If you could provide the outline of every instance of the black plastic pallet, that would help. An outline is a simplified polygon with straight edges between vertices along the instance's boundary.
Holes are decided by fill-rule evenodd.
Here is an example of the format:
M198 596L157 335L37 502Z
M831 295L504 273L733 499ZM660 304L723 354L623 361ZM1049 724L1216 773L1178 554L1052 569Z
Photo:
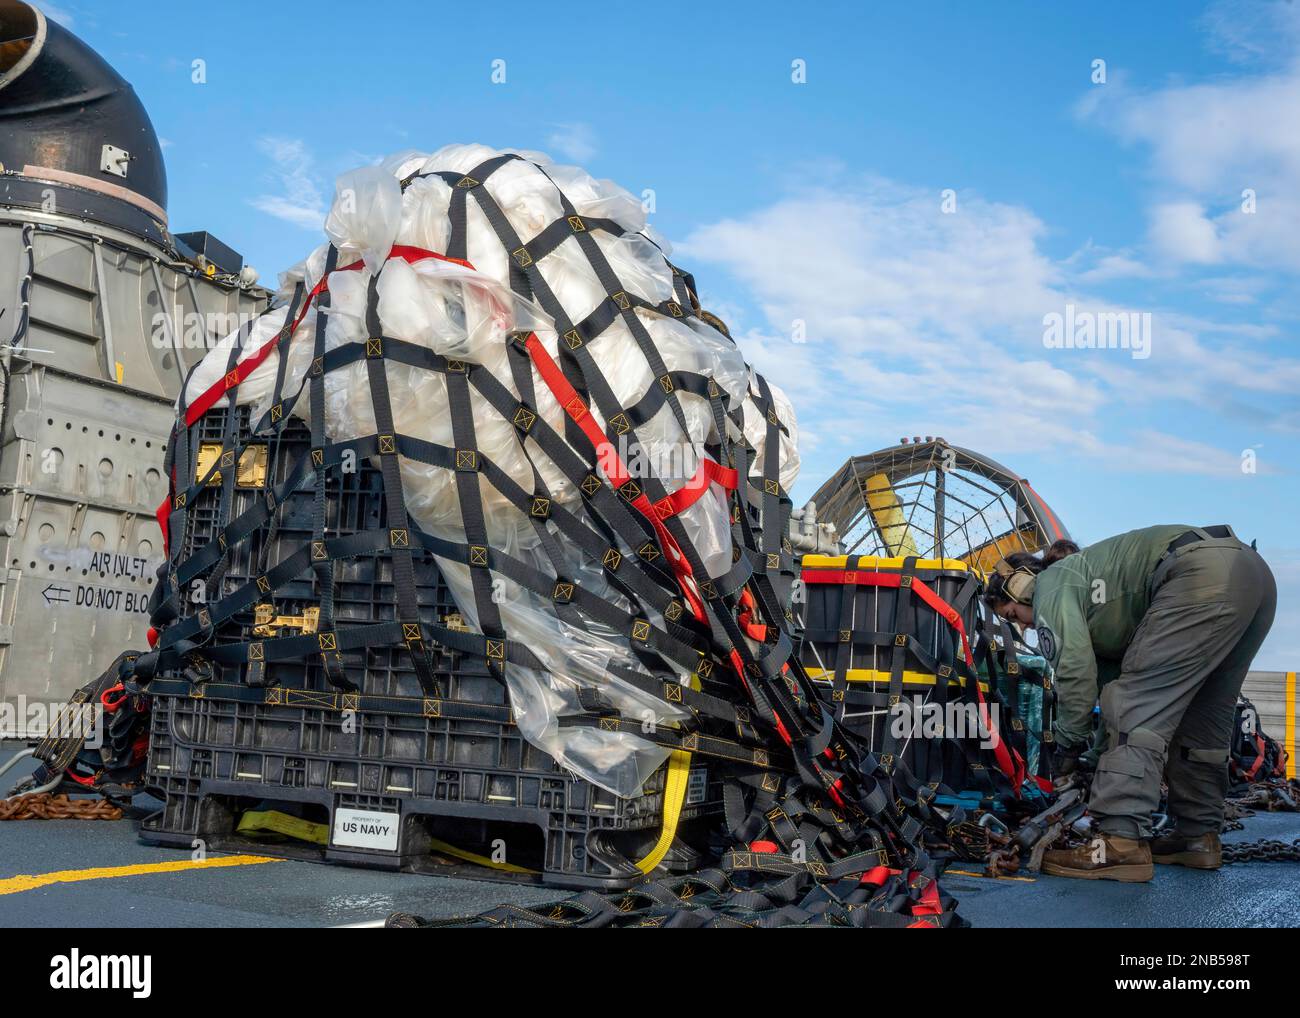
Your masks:
M216 850L234 849L417 872L440 872L431 847L435 841L531 871L534 879L561 887L625 887L642 877L631 861L644 857L658 839L663 820L665 770L652 775L640 797L623 799L573 776L524 739L503 709L462 701L424 701L408 713L356 711L342 693L326 706L306 706L312 695L279 688L259 691L269 702L253 702L247 687L205 688L199 697L163 680L155 683L148 778L164 797L164 808L144 823L141 837L154 843L193 847L196 838ZM720 783L703 764L692 766L679 819L678 844L667 865L685 865L694 857L689 844L704 846L720 812ZM324 846L273 844L239 836L235 830L245 809L284 809L329 827L331 842ZM391 850L336 844L341 809L390 814L400 829ZM488 869L476 875L497 879L502 872Z
M405 647L367 647L344 655L344 671L360 692L347 695L329 684L318 661L268 662L266 685L248 685L241 667L208 666L208 674L162 675L149 684L153 705L148 779L166 804L142 826L142 838L153 843L191 847L197 838L209 847L421 872L443 871L432 852L440 843L490 858L502 846L515 875L565 887L623 888L643 877L633 865L657 842L663 822L665 764L633 799L620 798L572 774L522 737L511 716L507 689L478 661L434 644L438 699L424 695ZM208 601L233 591L311 540L316 489L305 483L282 503L277 522L231 550L217 590L206 591ZM391 559L378 552L334 564L335 627L394 619ZM363 461L352 473L327 472L327 537L376 528L384 518L382 474ZM663 865L692 866L722 817L721 778L697 759L691 768L676 841ZM237 834L240 814L259 807L286 811L329 827L329 844L269 843ZM266 449L266 481L237 486L232 516L237 516L290 470L311 444L306 427L293 422ZM423 620L449 625L459 613L431 555L416 551L417 595ZM338 844L343 809L391 814L399 827L395 844L381 849ZM216 538L221 490L214 484L192 501L186 520L185 556ZM274 592L275 614L295 618L321 600L316 578L309 572ZM224 623L214 636L216 643L249 640L254 620L251 610ZM227 410L212 410L197 424L197 445L221 442ZM248 408L239 408L239 443L248 444ZM497 870L482 869L471 874L499 879ZM197 601L185 607L189 615L203 608Z

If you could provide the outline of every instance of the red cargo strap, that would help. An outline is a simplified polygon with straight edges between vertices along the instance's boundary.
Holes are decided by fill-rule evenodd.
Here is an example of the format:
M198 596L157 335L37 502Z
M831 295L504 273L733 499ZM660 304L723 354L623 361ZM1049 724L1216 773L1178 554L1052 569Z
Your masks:
M107 713L114 713L128 698L123 683L119 681L113 686L103 691L100 696L101 704Z
M698 489L683 496L681 490L654 504L643 491L630 504L651 522L662 549L697 620L706 621L703 603L697 592L692 568L676 542L663 523L664 519L697 500L710 481L734 487L737 482L736 472L715 464L709 469L707 459L698 474L685 487ZM538 373L559 404L583 432L595 450L597 460L613 487L618 490L632 479L619 454L595 420L584 401L564 375L561 369L534 333L530 333L525 341L525 347ZM679 496L684 504L677 508L667 507L661 512L661 505Z
M738 614L738 620L749 637L759 642L766 642L769 629L767 625L753 621L756 605L754 597L747 587L742 589L740 598L741 610Z
M292 323L278 332L254 354L237 363L233 369L196 399L187 409L186 426L192 425L216 403L228 390L244 380L263 363L282 338L292 335L305 316L315 298L328 289L328 275L321 278L308 294ZM469 262L408 245L396 245L391 248L388 259L399 258L412 263L432 258L474 269ZM360 260L338 268L334 271L352 271L360 269L364 264L364 260Z
M328 274L319 280L306 297L292 323L278 332L253 354L240 362L187 407L185 423L187 427L191 426L210 409L229 389L242 382L260 366L282 339L294 333L317 296L328 289ZM470 262L408 245L396 245L391 248L388 258L401 258L410 264L431 258L474 269ZM172 499L170 494L155 512L163 537L164 552L168 552L168 536L167 519L170 513ZM364 260L360 260L338 268L334 271L355 271L364 265ZM172 490L174 495L175 479L173 471Z
M1254 738L1255 746L1257 750L1257 756L1255 761L1246 773L1246 777L1248 781L1253 781L1264 763L1266 758L1267 748L1262 738L1257 733Z
M1021 794L1021 786L1026 777L1024 760L1014 750L1008 747L993 723L977 679L975 688L981 719L994 740L993 753L999 769L1011 783L1018 798ZM847 585L854 584L892 588L902 588L902 574L854 570L805 569L801 579L806 583ZM932 589L919 579L911 577L912 592L940 615L959 635L966 663L974 671L975 665L964 623L959 613ZM1045 791L1051 790L1051 783L1035 776L1035 782Z
M1026 489L1033 497L1044 512L1053 530L1056 539L1061 539L1065 536L1058 522L1051 509L1032 487L1027 481L1023 482Z
M921 877L927 881L917 900L910 907L911 915L917 917L941 915L943 911L937 880ZM900 876L903 871L885 866L878 866L865 871L859 879L859 883L878 887L883 886L890 877ZM909 924L909 928L931 927L935 924L931 921L925 920Z
M691 566L661 521L694 505L712 482L729 491L736 489L739 479L736 471L706 459L695 476L679 490L652 504L644 493L632 503L651 523L695 617L701 621L705 620L703 604L696 592ZM578 395L535 335L530 333L526 344L533 362L555 397L591 441L615 488L619 488L630 479L630 474ZM255 353L241 361L186 408L186 426L191 426L210 409L229 389L242 382L261 365L283 337L292 335L305 316L313 300L328 288L328 276L323 276L308 294L293 322L279 331ZM412 246L395 245L388 256L412 263L432 258L474 269L470 262ZM167 544L166 521L171 509L170 496L155 513ZM358 260L334 271L352 271L363 267L364 261Z
M661 519L678 514L696 503L703 495L711 483L715 483L728 492L735 490L738 484L738 474L736 469L725 467L713 460L705 458L694 476L680 488L654 503L655 514Z

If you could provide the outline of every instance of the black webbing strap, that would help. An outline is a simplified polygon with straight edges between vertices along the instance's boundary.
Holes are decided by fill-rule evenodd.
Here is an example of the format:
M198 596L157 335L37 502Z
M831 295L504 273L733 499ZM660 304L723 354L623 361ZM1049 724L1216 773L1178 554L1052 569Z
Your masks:
M387 526L393 572L394 593L402 640L409 651L421 688L430 696L440 695L428 647L425 643L416 590L410 524L406 508L383 349L383 331L378 312L377 274L369 280L366 313L366 360L372 405L378 438L378 452L383 477Z
M264 434L264 428L270 427L266 477L270 480L278 475L283 433L287 423L284 411L284 389L290 353L294 337L286 333L280 341L278 352L277 369L270 408L261 420L250 423L250 438ZM278 535L281 518L278 513L272 517L258 556L257 570L263 573L267 564L271 547ZM293 322L305 294L305 284L300 281L296 285L287 309L285 320L285 330Z
M164 469L170 485L170 508L167 519L167 535L168 562L163 582L155 592L158 602L156 614L161 623L179 615L182 598L182 585L177 575L177 567L184 557L188 491L181 488L181 483L194 476L189 430L186 421L188 404L187 397L188 386L199 364L195 364L187 375L178 397L178 418L173 427L164 458Z
M503 629L491 567L491 554L480 488L480 458L476 438L473 412L467 375L468 365L462 361L448 361L445 377L454 443L454 476L462 524L469 547L468 565L478 625L485 635L494 638L489 644L489 648L500 649L500 655L490 657L488 664L494 675L503 679L506 634Z
M783 551L782 542L785 537L789 502L786 498L783 512L783 494L779 479L781 423L777 415L769 384L760 374L757 379L761 397L757 404L765 416L766 432L761 482L762 486L762 513L763 525L761 550L768 558L767 571L777 571L780 567L780 556Z
M835 587L839 591L840 601L835 644L836 650L832 680L831 700L838 720L843 720L846 708L846 694L848 689L847 672L851 668L854 648L855 610L859 589L856 584L840 584ZM846 569L855 570L860 567L861 555L846 559ZM824 596L829 592L819 592Z
M228 384L226 395L230 409L225 420L215 469L220 471L221 483L217 521L218 530L230 521L233 508L238 466L241 455L239 436L240 413L237 403L237 396L240 383L238 372L234 370L246 341L252 330L255 320L250 320L241 326L231 347L226 364ZM229 562L229 547L221 547L218 561L211 571L204 585L204 601L219 593L223 576Z
M333 630L334 561L325 554L324 541L327 511L327 473L323 459L316 453L325 445L325 359L327 316L331 301L328 286L317 297L317 304L312 359L308 372L310 394L311 467L314 473L313 532L311 563L315 574L320 608L320 629L327 632ZM339 650L320 647L319 656L328 681L337 688L350 691L356 687L346 676ZM338 250L332 243L328 250L321 278L326 280L337 267ZM267 506L271 507L273 500L268 499Z
M324 538L325 472L345 450L379 457L386 502L386 550L392 561L397 621L337 628L323 619L320 633L203 647L203 656L219 665L239 665L406 642L428 694L424 638L430 637L453 652L540 668L536 654L505 639L490 588L494 573L552 602L566 622L624 632L637 659L649 669L619 676L628 684L689 711L689 719L647 735L637 720L614 714L599 689L583 689L584 715L560 720L565 728L589 726L731 761L738 791L728 793L728 821L787 848L807 842L809 856L829 868L848 845L891 846L888 858L906 866L925 861L916 818L908 816L880 762L854 742L813 692L779 617L785 612L771 582L792 554L784 535L789 502L779 483L781 425L765 382L755 402L768 417L763 463L750 463L740 406L731 407L712 379L666 369L640 314L686 317L699 311L691 279L673 268L673 300L653 303L623 288L592 234L599 230L622 236L610 223L583 218L557 187L565 216L523 244L483 182L513 155L491 159L464 176L441 174L452 187L450 257L464 259L469 193L508 251L511 289L541 306L559 329L559 367L614 446L623 438L628 460L641 448L636 432L667 404L684 429L683 395L708 399L717 437L706 452L738 470L748 486L750 465L762 468L753 498L744 486L729 496L736 546L723 576L709 575L681 520L673 514L661 521L683 554L706 610L703 623L691 619L650 524L637 507L641 491L654 502L666 494L663 479L652 475L616 489L601 478L594 441L566 414L564 435L541 419L531 365L521 348L508 352L515 394L482 366L456 363L383 336L374 278L370 279L365 354L377 434L330 445L324 431L324 375L356 351L325 350L320 326L310 377L313 407L310 469L317 484L317 512L309 556L312 563L372 553L373 532L349 540ZM442 373L447 381L454 449L395 434L386 370L388 358ZM470 566L481 635L420 622L412 550L417 544L433 557ZM466 543L435 539L413 528L403 499L399 456L454 471ZM597 311L574 324L549 288L536 263L573 238L607 292ZM586 347L619 319L625 323L655 376L650 391L626 408ZM480 486L485 481L529 519L556 576L489 546ZM478 452L474 411L483 409L470 388L495 412L514 425L532 463L531 492ZM600 563L610 584L628 601L600 599L560 571L576 554ZM584 500L576 508L553 504L531 456L536 450L548 457ZM246 512L220 529L224 539L252 532L287 492L282 483L267 491L272 508ZM214 605L206 624L233 619L256 590L247 585ZM302 569L300 548L259 576L273 587ZM752 643L736 614L746 592L747 625L763 626L770 639ZM164 636L172 659L187 653L191 632ZM736 705L732 663L742 674L750 702ZM668 679L693 663L701 688ZM715 681L712 670L719 661L729 674ZM286 478L307 470L295 462ZM891 893L907 893L906 879Z
M905 557L900 572L900 584L897 590L891 622L891 628L894 634L894 646L891 658L888 701L891 711L901 703L905 667L913 639L909 634L916 631L916 615L912 597L912 583L915 577L917 557L913 555ZM886 725L883 757L886 767L891 767L898 753L898 741L892 725Z

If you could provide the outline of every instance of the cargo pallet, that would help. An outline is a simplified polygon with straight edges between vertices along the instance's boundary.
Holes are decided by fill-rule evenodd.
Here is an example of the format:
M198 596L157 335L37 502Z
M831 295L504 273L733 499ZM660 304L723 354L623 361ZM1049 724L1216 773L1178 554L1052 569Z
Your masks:
M480 661L437 646L436 673L441 697L424 695L405 647L367 647L348 654L344 669L359 691L347 694L330 685L319 662L267 662L264 685L250 684L242 668L205 663L207 674L161 675L148 685L153 708L147 782L165 802L142 826L141 837L149 843L261 854L418 872L451 872L435 855L486 859L505 866L470 868L464 875L531 879L560 887L618 889L644 878L637 865L663 837L673 840L662 867L691 868L722 817L721 779L700 764L667 763L648 779L641 795L627 800L576 777L523 737L513 720L506 690ZM311 540L315 488L306 483L288 495L273 533L269 528L232 552L213 599L251 582L265 568ZM336 563L334 581L335 625L366 624L394 618L392 562L382 551ZM375 527L384 517L382 477L370 464L358 463L355 473L329 472L327 534L337 536ZM278 451L254 440L237 465L235 517L281 477L310 444L308 430L294 422L282 432ZM319 602L315 578L308 572L276 591L273 616L249 612L218 628L216 642L244 640L251 626L312 632L311 607ZM423 620L449 625L460 615L431 555L417 560L417 593ZM272 810L306 819L324 843L288 839L275 843L239 831L241 815ZM220 487L207 488L188 513L185 554L214 539ZM213 410L198 424L199 463L220 445L226 411ZM249 443L247 408L239 408L239 443Z
M944 729L975 722L979 697L996 706L1000 729L1012 745L1022 749L1027 727L1014 708L1021 684L1042 678L998 665L995 677L1010 688L1002 691L985 670L964 681L954 666L963 650L958 632L964 632L972 648L983 638L978 599L979 577L965 561L894 557L809 555L803 558L804 599L799 653L811 678L817 683L841 721L890 767L901 763L918 782L941 784L957 792L992 798L995 790L990 771L991 760L980 735L963 728L939 738L922 735L925 726L941 722ZM947 622L938 609L912 593L922 585L953 613L954 622ZM891 730L900 719L904 722L902 736ZM1001 697L1004 691L1017 694L1010 704Z

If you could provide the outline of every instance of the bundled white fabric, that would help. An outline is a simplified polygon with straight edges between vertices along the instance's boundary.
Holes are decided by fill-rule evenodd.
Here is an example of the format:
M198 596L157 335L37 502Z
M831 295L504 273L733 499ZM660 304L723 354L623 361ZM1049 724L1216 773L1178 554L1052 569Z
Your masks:
M476 202L466 203L465 265L432 258L413 261L388 257L394 244L446 253L452 228L449 212L453 188L439 176L417 176L403 192L400 179L437 172L465 174L500 153L482 145L456 145L429 155L406 153L340 176L325 228L343 266L361 260L364 268L330 273L325 348L365 341L367 290L375 272L382 334L483 366L518 398L507 359L511 332L532 331L554 359L560 357L556 325L541 307L511 291L509 255ZM524 735L580 775L623 796L635 793L667 752L632 734L558 726L558 717L581 713L577 692L583 686L597 688L626 716L650 725L682 718L680 710L611 675L610 664L635 667L625 635L591 624L585 631L558 618L549 602L497 575L496 601L507 637L527 645L547 670L505 668L516 719ZM583 217L610 219L627 231L620 236L596 229L590 232L626 291L656 304L674 299L672 270L665 256L667 246L647 225L641 203L619 187L533 153L520 153L483 182L524 244L564 215L560 190ZM743 432L761 466L767 431L766 417L753 403L758 384L735 343L698 317L636 312L668 369L711 377L733 403L744 401ZM693 478L718 438L708 401L685 394L679 401L688 427L685 435L667 402L636 431L643 454L653 474L672 492ZM581 493L547 456L471 389L477 450L526 491L534 490L534 468L553 499L564 506L580 502ZM445 376L388 359L385 363L396 433L454 448ZM424 531L449 541L466 541L453 470L400 458L406 510ZM656 383L656 376L623 318L619 315L588 350L622 406L634 406ZM374 434L377 430L365 362L356 362L325 375L325 428L331 443ZM580 322L608 297L576 237L569 236L537 266L571 322ZM678 517L710 576L720 576L732 566L730 519L724 494L714 486ZM281 356L288 356L286 391L295 391L310 366L316 313L313 307L293 335L239 385L237 400L254 404L254 420L269 406ZM532 522L479 476L489 544L536 568L550 571ZM798 472L797 435L791 404L775 385L769 388L782 422L780 481L788 491ZM569 578L628 611L628 601L609 584L600 566L570 548ZM469 570L464 564L438 560L462 613L473 628L479 627ZM325 269L327 244L280 277L280 298L287 300L297 283L314 288ZM205 391L226 373L231 338L199 364L186 390L187 401ZM283 308L258 321L239 358L251 358L286 323ZM566 414L547 387L535 385L538 414L563 435ZM305 398L294 410L306 419L311 411Z

